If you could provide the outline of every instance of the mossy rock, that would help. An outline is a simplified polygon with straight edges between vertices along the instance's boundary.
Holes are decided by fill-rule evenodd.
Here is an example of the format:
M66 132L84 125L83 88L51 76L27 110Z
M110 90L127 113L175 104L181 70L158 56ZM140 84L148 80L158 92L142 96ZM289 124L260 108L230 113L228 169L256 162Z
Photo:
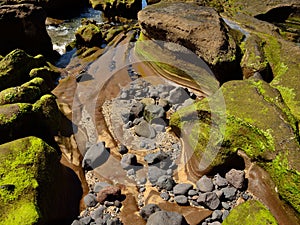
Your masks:
M50 92L51 89L49 87L46 83L44 79L39 77L37 77L21 85L23 87L38 87L40 90L42 95L43 95Z
M38 77L43 78L46 83L47 83L48 87L52 89L55 88L55 84L60 76L60 72L53 68L51 68L47 66L44 67L38 68L36 68L32 69L29 74L30 78L34 78Z
M278 90L272 87L267 83L263 81L253 80L245 81L231 81L224 84L216 94L191 106L182 109L173 114L170 120L170 124L178 133L182 133L186 143L194 150L194 154L200 161L204 161L210 170L222 166L235 156L238 149L244 151L250 158L268 171L278 188L279 193L282 198L300 212L300 201L298 198L300 190L300 154L299 150L297 121L294 117L289 109L284 102ZM281 182L284 180L289 182Z
M269 64L265 56L263 46L264 46L264 42L256 35L250 35L243 44L244 46L244 52L241 63L243 74L244 79L246 79L252 76L257 72L260 73L264 80L270 82L272 79L272 72Z
M232 210L231 211L227 218L223 221L222 225L240 225L242 220L242 225L276 225L278 224L276 220L268 209L260 202L256 200L250 200L236 207Z
M57 104L55 95L47 94L43 96L37 101L37 102L33 104L33 111L37 114L38 120L42 121L49 130L49 132L56 135L60 127L61 116L62 116Z
M27 86L23 87L21 86L17 86L19 87L14 87L6 89L0 92L0 105L18 103L33 103L38 100L41 96L41 91L38 87L34 86Z
M65 168L60 164L60 158L56 151L39 138L33 137L26 137L15 141L0 145L0 172L1 176L0 185L0 205L1 209L0 216L0 224L22 224L27 225L40 224L61 224L64 222L71 221L75 216L73 203L77 209L77 214L79 207L79 199L77 194L73 196L78 201L77 204L73 201L69 202L63 200L70 200L69 192L74 188L77 190L78 186L73 187L71 181L68 185L69 190L67 190L66 182L63 179L70 181L70 174L67 173ZM59 210L66 213L64 216L57 212ZM68 207L72 208L73 212L71 213Z
M0 62L0 90L3 90L10 87L14 87L19 85L30 80L29 73L33 68L41 67L47 64L43 57L39 56L33 57L26 54L23 50L18 49L13 51L4 57Z
M85 25L83 26L78 29L75 34L76 40L76 44L77 48L79 45L80 47L84 46L89 47L98 46L100 47L102 43L102 33L100 29L97 25L93 24L89 23L91 24Z

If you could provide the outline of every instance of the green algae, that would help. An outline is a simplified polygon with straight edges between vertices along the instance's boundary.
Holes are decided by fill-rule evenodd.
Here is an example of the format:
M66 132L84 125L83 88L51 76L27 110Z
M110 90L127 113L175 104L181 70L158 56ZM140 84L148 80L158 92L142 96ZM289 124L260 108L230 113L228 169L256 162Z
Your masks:
M268 209L260 202L256 200L250 200L238 206L233 209L228 216L223 222L222 225L241 225L239 224L248 225L276 225L278 224L276 220Z
M14 191L8 191L4 189L0 189L0 205L1 209L0 216L0 224L4 224L8 225L13 224L37 224L38 221L42 219L38 206L38 190L44 182L48 182L52 179L48 176L41 176L47 168L46 162L48 156L57 163L59 162L59 158L55 150L46 144L45 142L38 138L34 137L30 137L21 139L1 145L0 146L0 174L1 176L0 185L14 185Z

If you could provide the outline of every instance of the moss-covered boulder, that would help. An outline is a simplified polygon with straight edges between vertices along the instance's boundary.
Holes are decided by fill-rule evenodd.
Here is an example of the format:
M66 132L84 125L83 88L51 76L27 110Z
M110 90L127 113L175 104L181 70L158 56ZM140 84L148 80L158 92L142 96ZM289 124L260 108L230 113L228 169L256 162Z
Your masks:
M108 18L113 19L116 17L122 17L132 19L136 19L138 11L142 9L142 0L89 0L89 1L94 9L97 9L103 11L105 16Z
M240 225L242 220L242 225L276 225L278 224L276 220L267 208L260 202L256 200L250 200L236 207L232 210L227 218L223 221L222 225Z
M205 165L202 173L230 162L236 155L236 151L239 149L243 151L253 160L269 172L278 189L279 195L287 202L294 207L296 211L300 212L300 201L297 196L300 194L300 153L297 121L294 117L289 109L284 102L279 91L271 87L268 83L262 81L248 80L246 81L232 81L225 83L217 93L211 97L180 110L171 117L170 124L177 132L182 134L186 143L194 150L194 157L198 158L200 165L196 165L201 174L201 166Z
M252 35L247 38L245 42L243 42L244 50L243 48L244 52L242 59L241 64L244 79L246 79L252 76L256 73L259 72L262 77L265 81L270 82L272 79L272 72L269 64L264 53L263 47L264 47L265 42L264 42L256 35Z
M60 72L55 68L52 65L52 68L48 66L44 66L44 67L37 68L33 68L30 72L29 74L30 78L37 78L35 77L43 78L47 85L51 90L55 88L57 81L60 76Z
M80 46L84 46L89 47L98 46L100 47L102 43L102 34L100 28L96 25L91 23L81 27L77 30L75 34L76 40L76 45L80 47Z
M14 87L22 84L30 80L30 76L29 75L30 71L34 68L38 68L47 65L46 61L44 59L41 55L39 55L35 57L30 56L23 51L23 50L18 49L11 52L3 58L0 62L0 91L10 87Z
M61 120L61 112L59 111L54 95L46 94L33 104L24 103L20 103L8 104L0 106L0 144L20 138L32 135L36 136L41 138L49 143L53 144L54 142L53 135L57 134L60 124Z
M41 91L38 87L34 86L16 86L18 87L14 87L6 89L0 92L0 105L16 103L33 103L38 100L41 96Z
M82 192L80 184L75 174L65 167L60 164L60 158L56 151L39 138L33 137L29 137L20 139L1 145L0 146L0 173L1 177L0 184L0 218L1 224L11 225L20 224L28 225L39 224L66 224L71 222L79 213L79 203Z

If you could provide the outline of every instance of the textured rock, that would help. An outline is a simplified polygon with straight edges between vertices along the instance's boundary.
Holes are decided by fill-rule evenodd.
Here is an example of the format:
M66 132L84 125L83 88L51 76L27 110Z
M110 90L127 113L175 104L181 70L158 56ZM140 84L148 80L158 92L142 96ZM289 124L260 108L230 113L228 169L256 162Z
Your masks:
M238 189L242 189L244 186L245 176L245 172L240 170L232 169L230 171L225 174L225 177L228 182L233 186Z
M142 7L142 1L140 0L124 0L126 1L116 0L111 1L109 0L89 0L92 5L93 8L96 9L103 11L105 16L113 20L118 16L132 19L137 18L137 13Z
M156 184L160 189L164 189L168 191L172 190L175 184L175 182L172 177L167 175L162 175L164 176L159 177L156 183Z
M209 178L205 175L203 176L197 181L196 185L198 189L202 192L211 192L213 190L214 186L211 178Z
M149 181L153 184L155 184L160 177L167 174L167 171L159 168L155 166L149 166L148 171L148 177Z
M184 102L186 100L190 98L190 97L185 89L181 87L176 87L175 89L171 90L168 97L167 98L168 101L172 104L180 104Z
M175 185L173 189L173 193L176 195L188 195L186 194L190 191L189 190L193 188L193 185L188 183L182 183Z
M240 224L240 221L243 221L243 224L247 225L254 224L262 224L275 225L279 224L277 222L270 212L263 204L256 200L250 200L236 207L229 213L228 217L224 220L222 224L227 225L235 225Z
M122 168L127 170L128 169L132 168L133 166L137 165L137 158L135 154L128 153L124 155L123 156L120 163L121 163Z
M161 211L161 210L158 205L154 204L147 204L146 206L142 207L139 213L141 217L145 220L147 220L152 214L156 212Z
M217 195L213 192L207 192L209 193L205 193L205 200L204 204L210 209L213 210L217 209L220 204L220 201Z
M21 224L30 225L39 223L44 224L61 224L66 223L71 224L73 220L79 213L79 203L82 196L81 184L75 173L68 168L60 164L60 157L57 151L40 139L35 137L26 137L15 141L0 145L0 172L2 175L0 182L0 186L10 184L15 186L14 191L10 192L0 187L0 205L1 209L0 216L1 223L6 224Z
M104 142L100 142L98 143L93 145L89 148L84 156L82 163L82 167L87 170L94 169L99 166L103 164L108 158L110 154L109 153L105 146L105 144Z
M165 113L166 113L162 106L156 105L147 105L144 110L144 118L149 122L150 122L155 119L160 118L165 118Z
M174 199L175 202L180 205L186 205L188 202L188 198L184 195L177 195L179 196L175 196Z
M237 189L233 187L228 187L221 189L223 192L224 198L229 200L233 200L237 197L236 196Z
M160 211L155 213L150 216L147 222L147 225L162 225L160 224L169 225L187 225L187 223L184 217L181 215L175 212L172 212Z
M97 202L96 196L93 194L87 194L84 198L84 202L87 207L92 207L96 206Z
M218 174L216 175L215 176L213 182L213 183L219 187L224 187L228 185L228 181L224 178L222 177Z
M115 186L109 186L104 188L98 192L97 197L97 201L102 204L105 202L103 201L111 201L115 200L119 198L121 194L121 189Z
M97 193L105 187L111 186L111 184L104 182L99 182L95 183L95 185L93 189L94 192Z
M17 5L6 5L0 6L0 26L2 30L0 40L0 54L6 54L15 49L19 48L24 50L30 54L42 54L46 56L53 56L53 52L51 40L46 30L45 23L46 17L46 13L41 7L37 7L31 4L21 4Z
M102 44L102 34L100 28L96 25L92 24L88 24L81 27L77 30L75 34L76 40L76 46L81 47L85 46L88 47L92 47L96 46L100 47Z
M143 121L139 123L139 124L134 127L135 133L139 136L152 139L155 138L156 134L156 131L155 130L150 124L143 120Z
M228 33L228 27L213 8L199 6L192 4L176 2L178 3L161 3L149 6L145 8L138 13L138 20L144 34L152 39L174 42L184 46L199 55L204 61L210 65L219 79L223 81L234 78L234 72L237 68L236 57L236 44ZM223 74L231 74L227 77ZM224 77L220 77L222 73Z

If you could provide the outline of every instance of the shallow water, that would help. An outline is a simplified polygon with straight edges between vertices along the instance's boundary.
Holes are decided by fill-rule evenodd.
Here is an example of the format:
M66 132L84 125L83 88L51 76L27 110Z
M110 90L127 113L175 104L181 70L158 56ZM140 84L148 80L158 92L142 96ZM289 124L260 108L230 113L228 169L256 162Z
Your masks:
M59 52L61 55L65 53L65 46L73 40L75 39L75 32L81 24L81 19L85 18L94 20L99 24L103 22L101 15L101 11L88 7L89 8L84 8L80 14L76 17L69 19L65 20L60 24L56 26L52 25L50 25L46 26L47 31L52 41L53 45L53 49Z

